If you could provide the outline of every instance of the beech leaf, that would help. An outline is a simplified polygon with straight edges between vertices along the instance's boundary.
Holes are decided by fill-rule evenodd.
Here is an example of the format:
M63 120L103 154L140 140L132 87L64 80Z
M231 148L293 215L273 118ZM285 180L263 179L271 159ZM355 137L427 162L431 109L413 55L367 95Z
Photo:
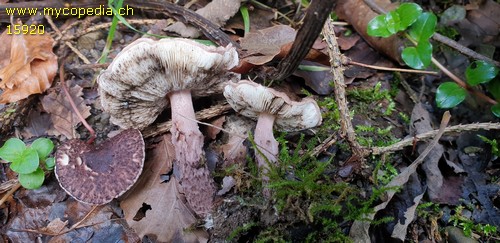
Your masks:
M57 71L57 57L52 51L52 47L54 40L47 34L45 35L12 35L10 43L4 43L10 46L10 62L4 68L0 70L0 89L4 90L0 97L0 103L11 103L26 98L32 94L42 93L50 87Z

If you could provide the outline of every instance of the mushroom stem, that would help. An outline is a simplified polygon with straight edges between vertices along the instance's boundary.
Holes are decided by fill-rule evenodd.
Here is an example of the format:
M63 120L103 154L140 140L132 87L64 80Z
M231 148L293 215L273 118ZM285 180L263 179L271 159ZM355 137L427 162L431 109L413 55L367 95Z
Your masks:
M210 173L204 162L203 141L203 136L196 122L195 114L191 98L191 94L189 90L173 91L169 95L172 113L172 126L170 130L172 135L172 142L175 149L176 157L181 174L180 180L187 200L194 211L199 215L204 216L209 213L212 207L213 197L215 189Z
M254 140L257 148L260 152L256 151L256 159L259 167L262 171L262 176L263 184L265 187L268 183L269 179L268 173L269 173L269 163L275 164L277 160L278 150L278 143L275 139L273 133L273 124L276 116L266 113L261 113L258 118L257 124L255 129L255 133ZM263 192L265 197L270 198L270 192L268 188L264 188Z

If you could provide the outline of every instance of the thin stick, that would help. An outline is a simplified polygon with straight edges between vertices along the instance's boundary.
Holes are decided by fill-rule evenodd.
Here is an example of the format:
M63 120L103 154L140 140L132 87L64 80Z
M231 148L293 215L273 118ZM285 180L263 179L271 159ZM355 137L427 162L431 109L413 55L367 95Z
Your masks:
M70 48L85 64L91 64L91 62L76 48L69 42L68 41L64 41L64 44ZM62 38L62 33L54 23L50 15L46 15L45 17L48 22L55 31L60 38Z
M18 181L17 184L14 185L0 200L0 206L2 206L9 197L22 186L21 185Z
M426 74L438 76L439 74L438 72L432 71L419 70L411 69L394 68L384 67L366 64L357 62L352 60L348 60L348 64L353 65L361 66L364 67L377 70L390 71L400 72L413 73Z
M423 133L419 134L414 137L410 137L403 140L392 145L385 147L375 147L371 149L373 155L375 155L394 152L402 149L407 146L411 146L415 139L420 140L426 140L430 138L434 137L438 134L439 130L430 131ZM465 131L488 130L500 130L500 123L474 123L476 124L454 125L456 126L447 127L444 131L445 134L452 133L459 133Z
M84 126L89 132L91 136L87 142L87 144L92 144L96 137L95 132L92 127L88 124L79 111L76 106L66 86L64 76L64 67L65 61L64 58L59 69L59 76L62 88L63 89L72 108L75 113Z

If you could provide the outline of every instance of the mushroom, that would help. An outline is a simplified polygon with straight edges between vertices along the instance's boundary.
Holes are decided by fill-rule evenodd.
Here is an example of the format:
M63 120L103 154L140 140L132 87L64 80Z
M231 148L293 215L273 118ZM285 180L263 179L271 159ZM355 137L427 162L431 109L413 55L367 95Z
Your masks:
M129 129L123 131L114 137L97 146L89 145L78 139L72 139L59 146L56 156L55 174L61 187L71 196L77 200L84 203L98 205L105 204L120 196L130 189L137 180L142 171L145 157L145 145L140 131L136 129Z
M292 101L286 94L250 81L242 80L237 83L230 83L225 86L223 93L227 100L234 110L243 115L253 119L257 119L257 123L254 134L254 139L257 149L256 156L257 164L261 168L263 175L263 184L266 185L269 179L268 174L269 167L267 161L273 164L277 162L278 148L278 144L273 135L273 125L277 130L284 131L296 131L311 128L320 125L322 120L320 110L316 102L311 98L304 98L301 102ZM264 189L264 196L270 197L270 190Z
M123 128L133 127L141 129L152 123L170 101L172 116L172 140L176 153L176 159L179 163L180 179L187 200L192 208L198 215L205 216L211 211L215 187L209 171L203 161L203 137L198 127L191 98L191 93L209 89L212 85L233 79L239 79L239 75L227 71L239 64L236 49L232 47L219 47L207 46L188 39L164 39L157 41L142 38L127 46L98 78L102 106L111 116L111 122Z

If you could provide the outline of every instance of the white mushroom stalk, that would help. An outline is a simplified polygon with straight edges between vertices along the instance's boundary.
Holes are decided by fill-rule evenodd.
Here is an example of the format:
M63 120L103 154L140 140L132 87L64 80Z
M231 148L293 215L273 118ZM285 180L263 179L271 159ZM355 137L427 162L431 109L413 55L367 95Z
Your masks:
M192 209L200 216L205 216L211 211L215 189L213 180L207 167L204 162L203 137L198 127L191 98L192 93L209 90L214 85L228 80L239 79L239 75L227 71L238 64L238 57L235 48L206 46L187 39L164 39L157 41L142 38L132 43L124 49L98 78L102 106L111 116L111 122L123 128L132 127L142 129L153 123L156 118L170 102L172 113L172 140L175 150L181 178L179 178L188 202Z
M273 127L281 131L296 131L311 128L321 124L321 115L320 110L316 102L310 98L305 98L299 102L293 101L284 93L263 86L247 80L242 80L237 83L230 83L224 87L224 95L229 103L236 111L245 116L257 120L254 136L254 140L258 151L256 151L256 160L262 172L262 176L264 187L268 184L269 177L268 176L269 168L268 163L275 164L278 160L279 145L273 135ZM263 194L269 198L270 192L268 188L264 188Z

